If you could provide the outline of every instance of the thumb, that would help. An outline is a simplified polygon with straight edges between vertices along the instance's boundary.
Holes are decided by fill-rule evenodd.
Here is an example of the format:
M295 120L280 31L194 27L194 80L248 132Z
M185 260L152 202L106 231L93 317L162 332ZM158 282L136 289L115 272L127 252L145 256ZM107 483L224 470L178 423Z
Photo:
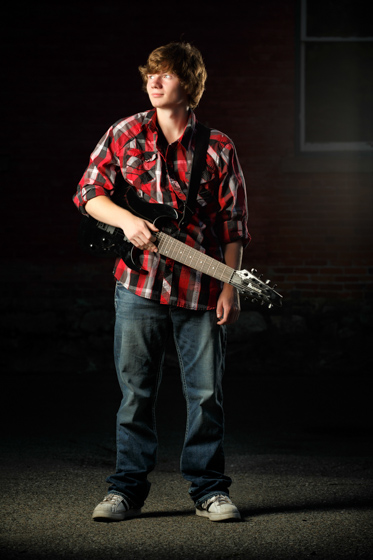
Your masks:
M146 221L148 222L146 222L149 229L154 232L158 232L159 230L153 223Z
M217 305L216 312L217 319L222 319L222 318L224 314L224 310L223 305L219 300Z

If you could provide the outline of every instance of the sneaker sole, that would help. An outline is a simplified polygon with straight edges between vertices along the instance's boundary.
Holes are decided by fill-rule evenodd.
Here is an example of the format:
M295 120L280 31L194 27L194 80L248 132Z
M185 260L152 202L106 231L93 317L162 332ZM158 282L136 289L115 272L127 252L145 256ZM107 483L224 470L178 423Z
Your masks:
M92 518L95 522L116 522L124 520L141 516L141 509L132 509L121 513L105 512L99 512L93 513Z
M196 515L199 516L207 518L211 521L215 521L216 522L220 521L233 520L241 520L241 516L239 512L234 513L234 512L222 514L218 514L210 513L204 510L200 510L196 509Z

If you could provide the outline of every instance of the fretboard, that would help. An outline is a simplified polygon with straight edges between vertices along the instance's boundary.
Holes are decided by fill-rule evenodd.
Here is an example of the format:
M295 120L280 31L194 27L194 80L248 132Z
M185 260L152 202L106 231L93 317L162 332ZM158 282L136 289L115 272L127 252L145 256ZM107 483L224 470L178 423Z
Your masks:
M234 273L234 269L210 257L174 238L162 232L157 232L156 235L158 242L157 246L160 254L168 257L180 263L188 266L198 271L215 278L225 283L229 283Z

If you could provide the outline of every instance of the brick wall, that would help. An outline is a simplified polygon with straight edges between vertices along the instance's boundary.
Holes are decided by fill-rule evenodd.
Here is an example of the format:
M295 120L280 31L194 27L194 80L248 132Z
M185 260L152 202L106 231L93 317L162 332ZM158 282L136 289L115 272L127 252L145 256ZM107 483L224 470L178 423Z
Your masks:
M12 13L3 34L9 75L7 82L4 121L6 126L0 151L5 239L2 250L4 270L3 280L16 291L19 281L41 290L51 283L64 291L67 285L86 286L92 281L96 285L111 287L111 263L91 260L80 253L76 240L79 217L72 206L71 197L87 163L90 152L107 127L117 119L148 107L137 71L138 64L144 62L149 51L160 44L182 38L194 42L203 52L209 75L206 92L197 113L201 120L226 132L235 142L247 182L252 242L245 253L244 266L254 267L277 282L287 301L297 298L366 299L372 291L372 176L369 162L299 157L295 154L295 0L263 0L245 3L245 14L241 2L232 2L221 11L217 2L188 3L188 8L175 15L175 3L162 2L162 11L153 3L95 2L63 3L33 2Z

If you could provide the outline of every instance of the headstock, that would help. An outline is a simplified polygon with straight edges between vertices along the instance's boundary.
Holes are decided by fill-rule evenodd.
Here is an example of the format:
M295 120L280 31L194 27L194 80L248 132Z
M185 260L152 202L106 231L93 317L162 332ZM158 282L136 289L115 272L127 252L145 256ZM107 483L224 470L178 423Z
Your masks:
M270 287L270 280L262 281L262 275L257 276L257 270L252 268L250 272L246 270L235 271L230 282L246 299L251 299L252 302L261 304L262 305L267 305L269 309L274 306L281 307L282 305L282 296L275 290L276 286Z

